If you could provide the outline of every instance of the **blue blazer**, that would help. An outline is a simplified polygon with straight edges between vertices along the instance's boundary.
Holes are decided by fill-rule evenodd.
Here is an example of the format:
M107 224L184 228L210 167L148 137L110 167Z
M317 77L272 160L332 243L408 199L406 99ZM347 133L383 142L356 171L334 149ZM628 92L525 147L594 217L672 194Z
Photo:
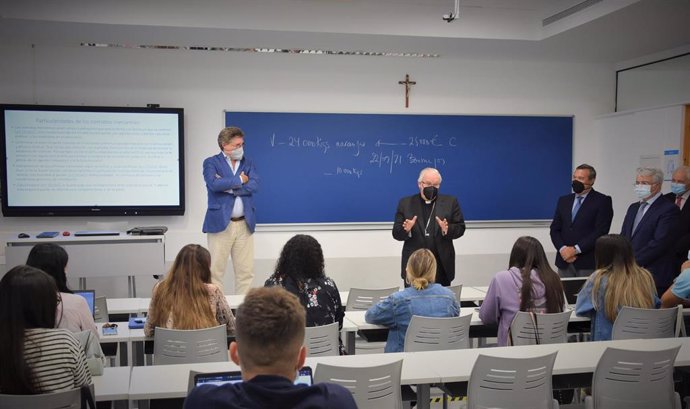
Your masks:
M680 212L677 206L660 196L650 206L644 215L634 233L632 231L634 220L641 202L635 202L629 206L622 226L621 235L628 237L631 241L633 250L637 263L651 272L654 278L657 287L664 288L670 286L674 278L678 273L675 262L674 243L679 238Z
M572 209L576 194L572 193L559 198L553 220L550 227L550 234L552 242L558 251L562 246L571 246L578 245L581 251L573 264L576 269L595 269L594 250L595 242L601 236L609 233L613 215L612 201L611 197L598 192L592 189L587 195L573 221L572 218ZM566 269L568 265L557 250L555 264L558 268Z
M203 175L207 189L208 203L202 230L205 233L216 233L225 230L229 224L235 200L239 199L243 201L245 220L251 233L255 231L256 222L255 207L252 195L258 191L259 177L252 161L246 157L241 160L236 174L234 175L222 152L203 161ZM243 171L249 178L248 182L243 185L240 176Z

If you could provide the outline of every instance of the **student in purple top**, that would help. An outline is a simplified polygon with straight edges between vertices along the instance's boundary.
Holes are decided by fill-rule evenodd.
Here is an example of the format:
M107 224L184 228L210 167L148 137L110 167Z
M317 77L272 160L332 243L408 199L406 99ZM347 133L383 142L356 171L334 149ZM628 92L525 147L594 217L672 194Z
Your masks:
M306 349L303 345L306 322L306 312L297 297L280 287L251 288L238 310L236 316L236 340L230 344L230 357L241 369L243 382L219 386L211 385L202 385L192 390L185 401L184 407L188 409L262 409L266 408L295 409L320 408L345 409L353 409L357 407L352 395L349 391L340 385L321 383L310 386L294 384L297 372L304 364L306 357Z
M517 239L511 251L509 262L509 269L496 274L492 280L479 312L480 319L486 324L498 324L498 346L504 346L509 345L508 334L510 325L517 311L528 311L552 313L564 311L565 301L563 289L559 276L550 266L541 243L535 238L528 236L524 236Z

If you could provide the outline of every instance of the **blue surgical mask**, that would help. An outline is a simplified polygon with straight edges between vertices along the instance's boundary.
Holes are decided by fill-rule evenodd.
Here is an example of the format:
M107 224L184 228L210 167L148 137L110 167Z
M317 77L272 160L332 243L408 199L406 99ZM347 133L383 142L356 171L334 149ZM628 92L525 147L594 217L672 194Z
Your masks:
M231 152L229 156L232 160L242 160L243 156L243 147L238 147Z
M680 183L672 182L671 185L671 192L678 196L682 195L687 189L686 190L686 185L684 183Z
M637 196L639 199L643 199L647 197L651 194L651 187L650 185L646 185L636 184L635 187L635 192Z

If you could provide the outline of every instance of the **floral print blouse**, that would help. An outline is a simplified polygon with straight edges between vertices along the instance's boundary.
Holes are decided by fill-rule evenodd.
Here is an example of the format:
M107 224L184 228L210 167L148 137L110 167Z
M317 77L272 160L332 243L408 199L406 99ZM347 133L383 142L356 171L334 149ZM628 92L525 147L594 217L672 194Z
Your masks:
M338 328L342 328L344 316L344 310L338 289L334 281L330 278L325 276L316 278L308 278L298 281L289 276L278 273L273 273L265 283L265 287L279 286L296 295L306 310L306 323L307 327L326 325L336 322L340 323ZM345 354L341 340L340 345L341 356Z

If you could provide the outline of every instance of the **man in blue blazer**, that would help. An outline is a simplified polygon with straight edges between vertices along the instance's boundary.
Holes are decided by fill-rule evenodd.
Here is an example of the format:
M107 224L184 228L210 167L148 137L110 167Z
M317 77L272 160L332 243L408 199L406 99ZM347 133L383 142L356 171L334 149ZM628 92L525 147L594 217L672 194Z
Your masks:
M256 224L255 207L252 195L258 191L259 178L252 161L244 156L244 134L238 127L226 127L220 133L217 141L222 152L203 161L203 175L207 190L208 204L202 231L207 234L208 245L211 256L211 265L212 281L223 290L225 272L229 256L231 255L235 274L235 294L244 294L249 290L254 276L254 248L253 235Z
M621 234L630 238L637 263L651 272L655 281L658 295L662 295L671 284L677 272L674 249L674 244L678 237L680 220L680 212L677 206L662 197L661 190L664 176L662 170L649 168L638 168L635 187L635 191L640 201L631 204L627 211L623 224Z
M609 232L613 215L612 201L611 197L593 190L596 177L596 171L591 165L583 164L574 169L572 185L574 193L560 197L557 204L553 220L550 227L550 234L553 245L558 250L555 261L560 277L583 277L588 276L595 270L594 246L597 239Z

